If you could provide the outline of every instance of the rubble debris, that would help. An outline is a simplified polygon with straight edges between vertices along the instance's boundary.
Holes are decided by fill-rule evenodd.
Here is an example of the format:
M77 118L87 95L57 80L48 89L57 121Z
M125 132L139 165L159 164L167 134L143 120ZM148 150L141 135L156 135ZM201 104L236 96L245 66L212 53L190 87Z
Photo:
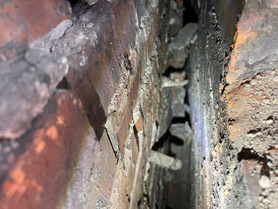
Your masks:
M174 158L161 153L156 151L150 150L149 153L149 161L159 166L174 170L178 170L182 167L182 163L181 160L177 159Z
M259 185L263 188L267 188L271 186L269 177L268 177L265 175L261 176L261 177L259 181Z
M170 131L171 135L172 135L179 138L180 139L182 139L184 141L188 139L191 135L191 129L187 120L185 123L172 124L170 128Z
M188 23L187 25L183 27L173 39L169 46L169 52L170 62L169 60L170 65L176 68L181 68L184 66L186 58L188 57L189 51L188 47L192 41L196 40L195 36L198 28L198 24L196 23Z
M86 0L86 1L89 5L93 5L97 3L99 1L97 0Z
M162 88L169 87L180 87L184 86L188 84L188 80L181 80L183 81L177 80L173 80L169 78L164 76L162 80Z
M182 17L176 12L172 10L171 10L169 14L169 36L171 37L175 36L179 32L183 25Z
M196 23L189 23L179 31L177 35L172 42L169 47L171 51L171 49L177 49L181 51L188 47L191 41L194 37L196 33L198 28L198 24Z

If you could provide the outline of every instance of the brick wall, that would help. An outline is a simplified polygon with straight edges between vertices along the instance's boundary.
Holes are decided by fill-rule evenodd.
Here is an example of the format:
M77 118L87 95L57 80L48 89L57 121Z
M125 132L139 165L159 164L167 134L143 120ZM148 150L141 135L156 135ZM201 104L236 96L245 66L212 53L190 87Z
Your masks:
M0 130L0 194L0 209L27 208L126 208L146 207L146 202L142 195L148 193L148 172L152 172L152 166L148 165L148 151L163 133L164 128L169 126L169 119L165 121L170 113L166 105L170 100L170 90L160 88L162 81L162 75L168 64L166 60L167 46L168 1L147 0L143 1L104 1L78 3L71 1L71 5L61 0L51 0L38 4L33 1L23 2L14 0L1 3L0 12L4 18L1 27L6 32L0 35L1 72L0 97L5 99L0 102L1 117Z
M246 208L274 208L277 204L277 155L277 30L277 1L243 1L239 0L213 1L184 1L187 7L192 2L192 8L184 10L182 0L137 0L133 1L127 0L48 0L43 2L11 0L0 2L1 25L0 40L0 209L35 208L145 208ZM155 151L167 153L180 158L183 165L181 170L170 172L152 162ZM194 19L198 24L191 23L184 25ZM183 88L189 81L188 88Z

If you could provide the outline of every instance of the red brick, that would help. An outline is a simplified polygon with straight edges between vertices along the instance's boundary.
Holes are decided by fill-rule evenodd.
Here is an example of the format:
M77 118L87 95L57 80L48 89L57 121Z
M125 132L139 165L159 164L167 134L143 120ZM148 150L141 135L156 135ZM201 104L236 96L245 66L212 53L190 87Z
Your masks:
M136 123L135 124L136 129L138 133L143 130L143 122L141 114L140 114L138 119Z
M135 174L135 164L132 164L129 169L128 175L127 178L127 185L126 192L129 196L129 199L132 191L132 189L134 185L133 185Z
M1 196L0 201L1 208L6 209L16 209L20 206L21 209L34 208L57 208L65 194L68 185L72 176L75 171L75 162L84 143L85 137L90 130L90 126L85 114L83 112L81 102L70 93L62 92L54 95L48 103L43 113L35 122L32 129L23 137L19 141L19 146L11 153L1 153L1 155L14 155L16 159L12 162L5 162L10 164L10 170L0 176L3 181L0 192Z
M126 140L129 134L130 128L130 124L132 120L132 116L131 107L129 106L127 107L126 108L127 112L126 113L124 117L124 118L121 119L121 123L120 128L118 133L119 141L119 147L122 152L124 151L124 145L125 147Z
M149 36L146 44L148 56L152 51L154 46L155 40L156 42L157 35L160 19L160 15L157 9L157 12L154 18L152 18L149 20L151 23L150 34Z
M13 0L11 1L5 1L1 3L0 10L1 19L0 26L1 30L0 39L0 54L2 59L8 59L14 57L18 53L27 49L28 48L28 44L46 34L58 25L62 21L71 17L66 4L64 0L50 0L42 1L39 3L35 0L31 0L27 2L19 0Z
M117 161L114 153L106 133L104 134L100 142L101 151L101 155L100 158L102 159L101 164L99 170L101 173L99 185L99 189L104 197L108 199L109 200L112 189L116 174L117 168L116 170L117 162Z
M78 37L81 32L89 38L78 47L83 49L81 51L74 48L68 56L70 63L70 67L68 75L66 77L71 88L82 101L85 110L89 117L90 121L96 132L99 140L102 136L107 114L112 114L111 112L108 112L108 107L112 102L116 104L113 110L113 115L117 119L116 123L121 122L126 113L124 111L129 108L125 108L126 102L123 94L124 86L122 83L123 72L128 69L122 69L121 63L129 54L129 44L135 43L135 23L134 8L132 3L120 2L113 4L102 2L104 3L98 5L103 9L98 11L92 10L88 10L84 16L90 16L91 18L87 23L93 22L94 26L91 30L80 31L85 28L73 28L72 34L66 34L64 42L67 43ZM91 36L91 32L95 33L97 37L97 41ZM84 57L85 62L80 65L81 57ZM115 101L111 99L115 98L115 94L119 94ZM135 74L137 69L132 69ZM115 128L119 124L114 124ZM116 135L117 130L113 130ZM123 107L119 107L122 103ZM95 14L92 17L92 12Z
M132 159L135 164L137 161L138 156L139 152L139 146L138 148L139 144L137 143L139 143L136 138L135 135L135 134L134 132L131 136L131 140L132 154Z

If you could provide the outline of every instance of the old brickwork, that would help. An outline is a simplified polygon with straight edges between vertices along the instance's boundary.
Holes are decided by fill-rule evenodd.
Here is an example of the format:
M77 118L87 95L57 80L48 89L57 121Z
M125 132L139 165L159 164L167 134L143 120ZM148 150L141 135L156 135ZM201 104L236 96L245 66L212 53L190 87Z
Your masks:
M277 60L278 0L227 0L223 1L141 0L54 0L38 1L3 0L0 5L0 209L59 208L112 208L117 209L132 208L276 208L278 197L277 91L278 81ZM154 158L161 155L157 163Z
M169 5L168 1L106 1L102 0L90 6L86 3L67 5L62 1L44 1L45 6L38 4L30 13L22 8L29 8L25 3L14 1L1 5L3 15L15 11L14 18L2 22L8 35L1 37L1 55L2 59L1 70L8 77L0 77L4 81L8 78L14 79L13 88L23 89L10 100L8 107L6 102L0 103L1 108L11 109L10 113L1 112L1 119L0 170L0 209L23 208L136 208L147 204L142 195L149 193L150 181L152 169L148 163L148 151L169 124L169 110L170 91L161 89L162 75L167 66L167 32L168 16L166 11ZM6 44L10 43L20 50L14 53ZM13 24L19 25L20 32L12 33ZM38 12L40 18L47 16L42 23L33 12ZM8 97L4 88L0 95ZM24 63L21 71L17 63ZM7 120L11 124L11 128L7 129ZM19 53L19 57L10 59ZM12 103L22 104L18 107ZM19 45L27 45L21 49ZM29 113L23 116L27 109ZM27 23L22 23L18 18ZM151 187L155 189L155 183ZM33 78L34 73L38 76Z

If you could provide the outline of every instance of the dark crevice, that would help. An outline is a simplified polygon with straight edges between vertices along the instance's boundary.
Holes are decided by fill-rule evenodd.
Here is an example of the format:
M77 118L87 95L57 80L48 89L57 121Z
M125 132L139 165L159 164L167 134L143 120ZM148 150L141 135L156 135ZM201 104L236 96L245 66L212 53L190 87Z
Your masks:
M186 119L186 117L175 117L174 119L173 117L171 124L175 124L184 123L189 120Z
M173 136L171 136L170 139L170 143L177 144L175 145L182 146L184 143L185 142L181 139L177 137Z
M130 61L129 58L128 54L124 54L124 66L127 71L132 72L132 67L130 66L132 66Z
M68 0L68 1L72 7L76 5L80 0Z
M163 146L166 141L169 140L169 139L171 135L169 130L167 130L160 138L157 142L156 141L152 147L152 150L156 151Z
M0 142L3 142L10 141L10 139L2 137L0 137Z
M221 144L223 141L225 137L225 133L224 132L220 132L219 135L219 143Z
M171 66L167 68L163 74L163 76L170 77L170 74L175 73L180 73L184 71L184 69L180 68L175 68Z
M78 5L89 6L89 4L84 0L67 0L70 4L72 7L72 8Z
M185 25L190 22L192 22L197 23L198 21L198 15L193 7L192 8L191 1L189 0L184 0L184 4L185 10L183 16L183 21L184 25Z
M90 8L95 7L97 12L98 11L100 10L98 9L97 8L97 4L91 5L90 6L86 0L68 0L68 2L69 2L72 9L72 15L73 19L72 17L73 22L74 22L78 19L80 15L85 14L88 10Z
M190 116L188 113L185 113L185 117L174 117L171 122L171 124L175 124L184 123L188 122L190 127L191 127L191 123Z
M143 194L143 195L137 203L137 205L138 207L143 205L147 208L150 208L148 204L149 202L149 196L145 194Z
M65 77L64 77L57 86L56 88L58 89L62 89L71 90L71 89L70 85Z
M258 129L255 129L248 131L247 135L248 134L255 134L261 132L261 129L259 127Z
M130 201L131 199L129 194L126 194L126 197L129 203L130 203Z
M239 152L237 157L239 162L243 160L254 160L258 161L262 165L261 172L260 174L263 175L270 176L270 170L268 165L267 164L270 160L267 159L266 154L265 154L262 156L261 156L256 152L253 149L249 148L244 148L244 146L240 152Z
M133 129L136 141L137 146L139 151L140 151L139 144L139 139L138 132L136 126L133 126Z
M110 137L106 128L104 128L105 131L110 143L112 149L115 157L117 161L118 164L119 158L118 153L114 150L111 138Z
M239 162L243 160L246 160L251 159L261 161L262 159L262 157L257 154L253 149L249 148L245 148L243 147L241 151L238 154L238 160Z
M229 118L228 121L228 125L233 125L235 121L235 119Z
M275 119L273 116L270 116L265 120L269 121L267 120L272 120L274 123Z
M187 90L185 96L184 100L184 104L190 105L189 104L189 100ZM185 89L186 91L186 88ZM190 120L189 119L189 121L190 121Z
M171 143L181 146L184 144L184 141L177 137L171 135L170 130L169 132L169 128L160 138L157 142L155 142L151 149L155 151L159 150L160 147L161 149L164 145L167 140L170 144ZM172 153L171 150L170 153Z

